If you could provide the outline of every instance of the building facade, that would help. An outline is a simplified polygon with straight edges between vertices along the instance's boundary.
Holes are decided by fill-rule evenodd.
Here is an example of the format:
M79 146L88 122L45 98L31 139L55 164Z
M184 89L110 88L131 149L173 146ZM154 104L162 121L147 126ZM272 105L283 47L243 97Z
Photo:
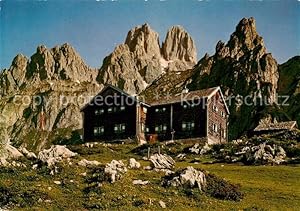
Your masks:
M228 121L229 111L220 88L218 87L182 93L172 96L163 97L157 100L144 102L139 101L137 97L133 97L115 87L108 85L87 105L82 109L83 117L84 141L108 141L119 140L129 138L136 138L141 141L160 141L184 139L204 139L210 144L217 144L227 142ZM95 103L97 98L102 99L110 98L101 104Z

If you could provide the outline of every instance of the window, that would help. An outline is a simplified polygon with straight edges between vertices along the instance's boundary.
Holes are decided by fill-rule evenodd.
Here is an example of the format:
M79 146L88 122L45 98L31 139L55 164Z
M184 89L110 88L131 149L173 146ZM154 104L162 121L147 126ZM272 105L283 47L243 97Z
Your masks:
M108 108L108 113L112 113L113 112L113 108Z
M182 130L185 131L192 131L195 127L195 123L193 122L182 122Z
M115 124L114 127L114 132L117 133L124 133L126 128L125 123L121 123L123 124Z
M162 132L166 132L167 130L167 125L165 124L161 124L163 125L156 125L155 128L155 132L162 133Z
M143 107L143 112L146 113L147 113L147 108L145 107Z
M104 126L99 126L101 127L94 127L94 136L99 136L104 134Z
M218 132L218 128L217 124L213 124L213 130L214 132Z
M100 115L104 113L104 109L99 109L95 110L95 115Z
M124 111L125 110L125 106L121 106L120 109L120 111Z
M226 117L225 112L221 111L221 115L224 119Z
M189 102L191 103L184 104L183 107L185 109L192 108L197 106L197 104L193 103Z
M149 127L146 127L146 132L148 133L150 131Z
M164 107L162 108L157 108L156 107L155 112L165 112L166 110L166 108Z
M224 139L226 139L226 131L227 130L223 129L221 131L222 134L221 134Z
M213 105L213 111L218 112L218 107L215 105Z
M143 122L141 125L141 132L145 132L145 124Z

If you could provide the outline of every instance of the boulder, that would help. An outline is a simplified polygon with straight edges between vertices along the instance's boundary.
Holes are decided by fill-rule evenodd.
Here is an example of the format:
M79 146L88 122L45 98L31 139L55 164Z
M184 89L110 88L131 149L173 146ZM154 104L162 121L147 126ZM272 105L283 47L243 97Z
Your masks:
M166 176L162 182L163 185L168 186L172 186L179 187L177 186L187 187L191 188L198 187L201 192L206 186L206 178L204 173L195 169L191 166L190 166L182 170L178 171L173 174Z
M186 154L182 153L180 154L179 154L175 157L180 160L185 160L186 158Z
M149 160L150 160L152 165L154 169L159 170L163 170L172 169L174 167L175 163L175 162L172 157L171 157L167 155L159 154L155 154L151 156Z
M136 185L146 185L150 182L149 181L137 180L133 180L133 184Z
M70 158L76 156L77 154L71 151L64 146L57 145L53 145L50 149L45 149L39 152L38 157L38 159L47 164L49 167L54 165L56 163L60 162L64 159Z
M101 163L95 160L94 161L90 161L85 159L83 159L77 163L79 164L77 165L86 167L89 166L97 166L101 164Z
M116 160L112 160L110 163L106 164L104 171L106 174L110 175L110 182L113 183L122 178L123 174L125 174L127 171L127 169L123 162L121 160L117 161Z
M211 150L211 148L208 144L207 142L204 146L200 146L200 145L201 144L197 143L195 144L190 148L189 149L190 152L194 154L198 154L202 155L206 153L210 150Z
M24 156L23 155L23 154L16 149L16 148L9 144L6 144L6 146L4 148L6 152L7 159L9 159L13 160L17 159Z
M200 147L198 143L195 144L190 148L189 149L190 152L194 154L199 154L200 152Z
M165 209L166 207L165 201L164 203L161 199L159 202L159 204L161 207L161 208Z
M19 150L27 159L37 159L37 157L35 153L29 151L24 147L20 147Z
M129 161L129 168L134 169L139 169L141 166L142 165L133 158L130 158Z

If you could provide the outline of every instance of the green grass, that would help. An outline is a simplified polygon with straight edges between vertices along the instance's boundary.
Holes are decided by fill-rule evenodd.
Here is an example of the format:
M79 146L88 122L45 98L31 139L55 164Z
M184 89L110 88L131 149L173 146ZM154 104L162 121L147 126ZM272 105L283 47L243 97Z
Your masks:
M243 166L230 164L192 164L188 162L194 158L190 157L187 161L176 163L176 168L183 168L190 165L206 170L235 184L240 184L245 197L239 202L220 200L205 195L196 190L191 194L187 194L183 189L177 188L164 188L160 184L163 173L141 170L129 170L122 179L113 184L104 183L97 193L91 192L87 194L83 190L87 186L85 178L79 174L90 170L83 167L79 167L76 163L83 158L90 160L97 160L104 164L114 159L118 160L121 159L126 162L131 157L135 157L141 162L143 166L149 165L149 161L141 161L141 157L129 152L136 146L128 144L125 145L114 145L106 147L98 145L94 148L88 148L79 146L69 146L73 151L77 151L79 154L76 158L72 160L72 165L65 163L59 164L59 173L53 176L49 175L49 171L45 168L35 171L30 168L29 162L27 162L28 168L11 170L0 168L0 187L4 187L13 192L13 198L21 205L12 207L15 210L77 210L98 209L121 210L161 210L158 201L162 200L166 203L168 210L298 210L300 198L300 168L297 166ZM133 185L131 181L135 179L149 180L150 184L143 186ZM61 185L53 184L55 180L63 181ZM205 161L209 159L205 157L200 161ZM51 186L51 190L47 189Z

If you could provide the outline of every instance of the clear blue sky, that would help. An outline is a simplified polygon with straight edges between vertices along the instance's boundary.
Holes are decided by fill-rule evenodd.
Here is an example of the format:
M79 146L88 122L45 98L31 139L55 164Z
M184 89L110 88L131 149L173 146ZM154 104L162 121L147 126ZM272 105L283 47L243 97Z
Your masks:
M268 50L281 63L293 56L300 54L300 1L295 0L257 1L230 0L222 1L212 0L208 1L186 0L168 0L162 1L156 0L140 1L136 0L92 1L51 0L45 1L24 1L2 0L0 4L1 8L0 30L0 68L7 68L16 54L21 53L29 57L35 52L38 45L43 44L50 48L67 42L74 46L85 61L92 67L100 67L105 56L112 52L116 45L124 42L127 32L133 27L147 22L156 31L160 34L160 42L164 39L167 29L173 25L182 25L192 36L196 43L199 60L207 52L211 54L214 53L216 43L220 40L227 41L241 18L253 16L256 20L257 30L263 37Z

